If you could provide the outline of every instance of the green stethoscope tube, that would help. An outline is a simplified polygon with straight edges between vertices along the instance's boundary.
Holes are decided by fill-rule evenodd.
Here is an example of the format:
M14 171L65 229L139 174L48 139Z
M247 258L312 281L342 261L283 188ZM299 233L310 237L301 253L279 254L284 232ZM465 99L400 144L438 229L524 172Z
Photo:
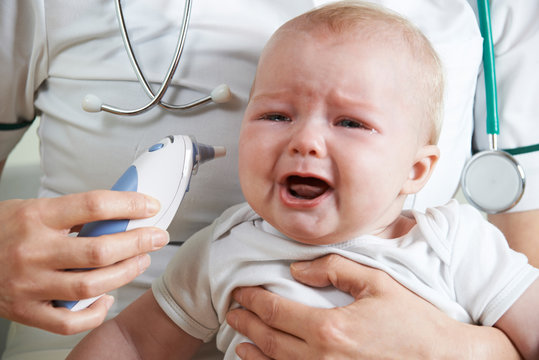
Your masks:
M492 32L490 16L490 10L488 0L478 0L478 14L481 33L484 39L483 44L483 63L485 83L486 99L486 106L487 118L486 122L487 134L499 134L499 123L497 101L497 93L494 49L492 37Z
M496 75L495 64L495 58L493 42L489 0L477 0L479 24L481 33L484 39L483 44L483 64L485 83L486 111L487 115L486 124L487 135L496 136L499 134L499 121L497 95ZM539 151L539 144L526 146L502 150L512 155L516 155ZM497 145L495 141L491 141L491 150L496 150Z

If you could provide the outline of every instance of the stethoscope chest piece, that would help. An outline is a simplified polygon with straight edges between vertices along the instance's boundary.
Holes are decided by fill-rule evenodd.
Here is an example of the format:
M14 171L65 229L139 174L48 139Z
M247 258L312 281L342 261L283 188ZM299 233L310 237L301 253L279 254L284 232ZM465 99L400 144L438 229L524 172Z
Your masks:
M462 174L461 181L461 186L463 194L467 200L471 204L489 214L494 214L506 211L516 205L521 198L523 194L525 186L525 174L520 164L509 154L503 151L497 150L481 151L474 155L466 165Z

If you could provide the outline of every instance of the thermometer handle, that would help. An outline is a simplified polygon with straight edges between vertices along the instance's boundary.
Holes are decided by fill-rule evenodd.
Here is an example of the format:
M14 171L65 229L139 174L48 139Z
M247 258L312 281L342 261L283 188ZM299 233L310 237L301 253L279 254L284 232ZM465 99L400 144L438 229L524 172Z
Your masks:
M225 155L226 151L221 147L215 147L197 143L193 138L185 135L167 136L152 146L137 158L133 163L122 175L110 190L123 191L137 191L151 196L160 201L161 207L158 213L150 218L131 220L106 220L89 223L83 226L77 237L93 237L127 231L133 229L146 226L154 226L166 230L170 224L185 194L188 190L191 176L200 163ZM100 295L94 298L75 301L53 300L53 306L65 307L73 311L84 309L98 299ZM74 271L83 271L92 269L77 269Z

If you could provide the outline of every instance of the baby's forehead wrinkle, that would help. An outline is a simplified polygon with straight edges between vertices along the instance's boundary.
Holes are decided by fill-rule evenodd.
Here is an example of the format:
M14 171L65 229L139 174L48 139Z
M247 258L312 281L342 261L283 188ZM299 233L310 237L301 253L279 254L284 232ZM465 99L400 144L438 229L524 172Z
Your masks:
M296 80L293 83L281 84L278 84L269 89L265 89L261 90L261 86L253 88L252 97L254 99L266 99L270 100L275 99L290 99L290 95L300 96L305 98L312 97L316 97L322 95L323 90L318 87L309 86L308 82ZM279 85L283 85L280 88Z
M281 101L289 103L291 98L295 96L297 101L310 103L313 101L317 101L323 98L321 102L331 107L343 110L346 114L341 115L353 116L355 113L363 116L383 115L387 107L387 103L381 104L377 104L358 94L351 95L345 91L338 88L326 93L322 93L319 89L310 89L304 88L302 89L281 89L273 91L263 92L257 92L255 89L249 101L261 103L266 102ZM298 94L300 95L298 101Z
M380 112L387 106L385 102L382 104L378 104L373 101L369 101L368 94L364 91L357 91L352 94L340 88L336 88L331 91L328 95L328 99L332 102L331 103L341 107L356 107L373 112Z
M254 90L251 97L251 101L256 101L275 100L285 98L287 97L287 94L290 94L290 91L282 91L268 92L258 93Z

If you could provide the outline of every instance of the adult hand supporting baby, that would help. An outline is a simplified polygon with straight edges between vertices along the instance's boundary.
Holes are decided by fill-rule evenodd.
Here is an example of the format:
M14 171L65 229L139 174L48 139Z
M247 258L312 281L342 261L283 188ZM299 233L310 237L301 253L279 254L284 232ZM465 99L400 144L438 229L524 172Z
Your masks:
M352 295L356 300L348 306L330 309L313 308L278 296L259 287L243 288L235 290L234 297L245 309L235 309L228 314L227 321L234 328L251 339L256 345L245 343L239 345L236 350L241 359L308 359L319 358L362 359L401 358L519 359L519 354L505 335L496 328L471 325L455 321L396 282L384 272L361 265L336 255L330 255L313 261L296 263L291 266L291 273L300 282L317 287L333 286Z
M539 238L537 235L539 232L539 210L528 210L519 212L492 214L488 215L488 220L500 229L504 234L509 244L512 249L523 253L527 256L530 264L539 268Z
M168 232L155 228L143 228L127 232L91 238L74 238L68 236L72 227L92 221L112 219L144 218L155 214L159 209L158 202L142 194L102 190L64 196L50 199L10 200L0 202L0 223L2 227L0 234L0 316L24 324L63 334L72 334L96 327L102 322L113 301L111 297L105 296L86 310L72 312L63 308L53 308L51 301L55 299L74 300L87 298L99 295L128 283L148 267L151 260L146 253L162 247L168 242ZM91 271L77 272L63 270L77 268L97 268Z

